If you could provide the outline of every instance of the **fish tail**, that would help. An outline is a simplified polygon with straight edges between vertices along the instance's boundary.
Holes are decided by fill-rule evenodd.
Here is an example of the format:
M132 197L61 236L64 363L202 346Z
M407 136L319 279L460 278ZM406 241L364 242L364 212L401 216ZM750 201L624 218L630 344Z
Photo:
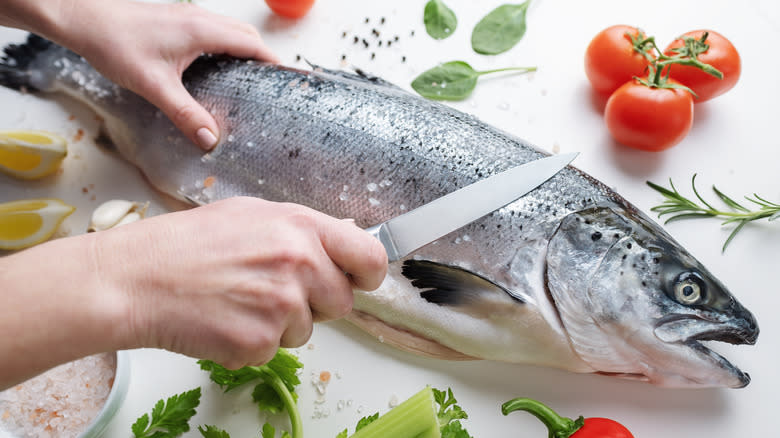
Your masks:
M34 74L34 69L31 68L31 64L43 53L47 51L56 44L35 34L29 34L25 43L19 44L10 44L3 49L3 55L0 59L0 85L17 90L27 89L28 90L37 90L38 86L35 85Z

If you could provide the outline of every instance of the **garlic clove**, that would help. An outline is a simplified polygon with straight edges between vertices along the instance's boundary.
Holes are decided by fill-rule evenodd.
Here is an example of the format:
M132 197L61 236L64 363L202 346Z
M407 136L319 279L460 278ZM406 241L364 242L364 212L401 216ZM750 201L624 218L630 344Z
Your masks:
M126 200L110 200L100 205L93 211L89 226L87 230L89 232L101 231L105 230L139 220L143 218L150 202L142 203L134 202Z

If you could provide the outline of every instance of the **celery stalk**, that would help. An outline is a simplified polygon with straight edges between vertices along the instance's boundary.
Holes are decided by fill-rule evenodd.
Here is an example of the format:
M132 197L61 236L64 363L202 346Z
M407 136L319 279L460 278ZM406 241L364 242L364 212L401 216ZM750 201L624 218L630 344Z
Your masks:
M355 433L349 438L384 438L388 437L399 438L441 438L438 411L431 387L428 386Z

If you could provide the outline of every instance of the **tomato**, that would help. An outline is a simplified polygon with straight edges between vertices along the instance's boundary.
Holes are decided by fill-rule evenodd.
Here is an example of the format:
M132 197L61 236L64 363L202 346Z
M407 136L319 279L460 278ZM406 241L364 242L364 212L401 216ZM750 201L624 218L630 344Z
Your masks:
M724 93L733 87L738 80L741 72L741 62L739 54L731 42L719 33L712 31L699 30L686 33L675 40L665 49L664 53L669 56L675 55L672 49L684 46L683 37L691 37L699 40L705 32L709 32L705 42L710 47L696 57L702 62L711 65L723 73L723 79L720 79L692 66L678 65L671 65L671 77L692 89L697 95L695 102L703 102Z
M647 75L648 60L640 53L635 50L630 36L645 38L644 33L634 27L623 25L616 25L607 28L598 33L592 40L588 46L585 55L585 72L592 86L597 92L608 95L635 76L641 77Z
M690 130L693 120L693 97L687 90L668 88L652 88L641 83L635 79L622 85L608 99L605 110L605 119L608 129L615 140L624 145L643 150L656 151L666 149L680 142ZM666 84L678 84L670 79Z
M267 4L273 12L281 16L295 19L303 17L311 8L313 5L315 0L265 0Z

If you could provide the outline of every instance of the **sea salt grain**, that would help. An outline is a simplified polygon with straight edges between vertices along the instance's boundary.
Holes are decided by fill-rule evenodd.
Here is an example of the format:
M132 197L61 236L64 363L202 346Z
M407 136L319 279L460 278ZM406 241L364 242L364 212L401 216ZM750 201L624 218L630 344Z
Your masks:
M65 438L78 436L98 414L104 405L113 384L116 372L116 353L103 353L58 366L43 374L4 391L0 392L0 436L5 432L15 437L43 438L52 437Z

